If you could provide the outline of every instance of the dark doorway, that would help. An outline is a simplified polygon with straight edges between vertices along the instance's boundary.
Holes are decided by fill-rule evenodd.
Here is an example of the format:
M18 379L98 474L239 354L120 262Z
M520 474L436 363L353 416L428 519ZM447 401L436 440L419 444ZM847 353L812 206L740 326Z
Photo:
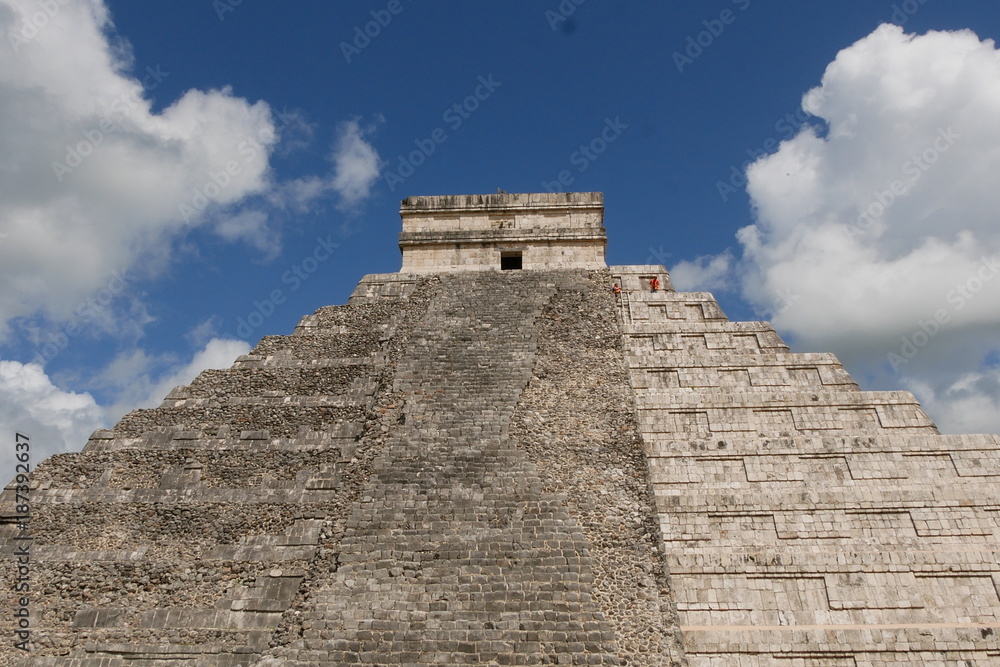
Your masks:
M519 251L515 252L501 252L501 270L518 270L522 269L522 253Z

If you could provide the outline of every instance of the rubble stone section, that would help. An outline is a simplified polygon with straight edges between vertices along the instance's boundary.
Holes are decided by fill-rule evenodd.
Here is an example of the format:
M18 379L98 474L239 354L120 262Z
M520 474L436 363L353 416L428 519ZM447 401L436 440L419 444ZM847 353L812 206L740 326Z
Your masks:
M175 389L159 408L133 412L111 431L96 431L82 453L52 456L31 475L31 653L26 657L7 641L0 643L0 663L52 667L247 666L265 652L320 556L320 545L338 540L389 430L399 417L401 405L391 383L414 322L422 316L436 281L430 277L408 282L407 297L380 282L364 286L373 298L322 309L303 319L292 336L269 337L227 371L205 371L189 386ZM13 582L17 526L5 520L1 525L3 572ZM13 516L14 495L10 486L0 499L2 516ZM13 591L5 585L0 603L13 610ZM0 631L12 636L12 620L5 614Z
M687 658L691 666L974 666L1000 664L1000 554L998 550L1000 498L1000 439L996 436L942 436L908 392L862 392L831 354L791 354L768 323L730 323L709 293L675 293L662 266L617 266L610 269L625 290L619 304L635 396ZM667 289L652 294L646 280L657 274Z
M401 273L426 273L498 270L505 268L533 270L574 269L604 269L606 238L603 222L603 193L572 193L512 194L411 197L403 200L400 211L403 227L399 243L403 258Z
M533 375L517 406L511 424L511 438L538 468L544 491L565 496L568 512L581 526L589 543L595 577L593 594L617 634L622 663L635 667L684 664L676 611L671 602L670 580L660 548L661 539L648 478L647 466L635 416L635 404L628 377L614 298L608 288L609 275L606 270L557 282L555 292L542 313Z

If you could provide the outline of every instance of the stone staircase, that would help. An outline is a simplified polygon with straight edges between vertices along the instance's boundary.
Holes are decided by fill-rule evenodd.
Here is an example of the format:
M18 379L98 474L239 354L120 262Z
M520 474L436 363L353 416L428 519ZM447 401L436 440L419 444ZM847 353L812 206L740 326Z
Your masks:
M626 640L595 594L593 547L564 495L547 491L537 465L509 434L514 413L533 373L539 342L539 320L550 307L561 284L589 281L585 273L504 272L442 277L439 292L411 336L411 349L399 366L394 386L406 402L401 424L384 447L358 505L352 510L334 569L312 581L297 639L269 654L276 665L373 663L389 665L627 664L619 639ZM669 664L669 656L648 651L633 664ZM603 292L606 275L584 288ZM613 312L605 295L605 324L613 324ZM611 362L622 370L620 352Z

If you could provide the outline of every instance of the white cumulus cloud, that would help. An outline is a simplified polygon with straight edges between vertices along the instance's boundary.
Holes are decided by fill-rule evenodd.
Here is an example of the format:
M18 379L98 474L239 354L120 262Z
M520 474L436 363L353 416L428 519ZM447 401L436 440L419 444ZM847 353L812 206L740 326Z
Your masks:
M825 71L820 85L803 96L803 108L818 119L749 167L747 176L755 223L737 233L743 255L738 268L744 296L801 349L836 351L863 384L912 387L948 431L1000 431L995 388L987 379L1000 346L1000 216L1000 189L996 184L1000 158L1000 57L995 44L966 30L912 35L893 25L885 25L839 53ZM711 279L713 263L701 260L697 267Z
M341 123L333 155L334 169L332 187L341 196L344 206L352 206L367 198L374 183L378 179L381 160L376 150L363 138L373 130L361 128L357 120Z
M732 271L734 260L730 251L717 255L712 255L699 257L692 261L681 261L671 267L670 274L672 283L678 291L706 290L722 290L730 288L733 275Z
M16 433L28 437L31 470L44 459L56 453L79 450L94 430L106 426L105 412L89 394L64 391L54 386L39 364L23 364L13 361L0 361L0 422L5 438L12 442ZM0 477L4 486L13 478L15 465L13 444L6 448L0 463Z
M109 44L109 14L103 2L96 0L52 4L56 12L41 23L39 4L30 0L0 0L0 32L11 44L0 49L0 232L6 235L0 249L0 281L8 288L0 292L0 322L40 312L55 319L68 319L78 305L107 282L113 270L126 270L144 253L160 253L165 241L189 224L198 224L209 204L225 205L269 188L269 152L276 139L270 108L263 102L252 104L226 90L190 91L158 114L151 111L150 95L171 74L158 64L135 66L126 49Z
M208 224L224 239L245 242L272 260L281 250L278 220L285 209L300 213L321 197L338 197L337 206L348 210L367 198L377 177L381 159L367 137L375 130L352 119L339 125L328 174L303 176L287 183L275 180L269 161L284 133L288 138L281 150L293 150L311 137L314 130L295 112L274 113L266 101L250 102L227 89L188 91L161 110L153 111L151 98L172 73L160 63L134 63L128 44L116 36L104 0L47 3L48 10L34 0L0 0L0 35L9 43L0 48L0 280L0 335L9 335L8 323L15 317L41 317L57 322L80 316L76 311L111 279L113 271L151 274L167 266L172 241L192 226Z
M358 118L339 123L333 148L329 156L333 171L324 175L310 175L278 184L272 189L267 198L269 205L279 209L289 209L296 212L306 212L317 200L336 195L338 208L345 211L354 209L370 196L372 188L379 177L382 161L376 149L369 139L377 128L377 123L362 127ZM376 122L383 121L380 114Z
M135 63L128 43L116 35L105 0L39 3L35 0L0 0L0 153L0 311L0 343L15 334L36 348L35 361L52 361L75 335L108 335L131 351L121 354L96 377L85 381L71 369L50 377L41 365L0 360L0 425L6 433L29 429L37 461L55 452L80 449L93 428L108 426L130 408L155 406L174 385L187 383L205 368L225 368L249 349L246 342L213 338L211 318L189 336L202 349L189 360L136 348L144 326L156 317L141 300L142 283L169 266L171 245L193 226L206 225L225 240L246 243L271 260L281 252L279 221L290 211L298 213L322 197L339 197L341 206L353 206L368 196L379 166L378 154L366 138L372 130L352 121L340 125L330 173L280 183L273 175L270 160L285 134L284 151L302 149L314 132L296 112L273 113L267 102L241 99L231 89L189 90L155 110L151 100L172 73L160 63ZM61 378L110 395L108 407L99 406L91 394L67 390Z
M250 209L224 215L215 223L214 230L218 235L227 240L232 241L240 240L260 251L265 260L274 259L280 253L281 247L277 232L269 223L269 217L266 212L258 209Z
M912 381L907 388L921 396L926 409L935 415L939 428L945 432L956 433L997 433L997 416L1000 412L1000 369L994 368L984 372L973 372L962 375L948 386L941 389L931 384L917 380Z

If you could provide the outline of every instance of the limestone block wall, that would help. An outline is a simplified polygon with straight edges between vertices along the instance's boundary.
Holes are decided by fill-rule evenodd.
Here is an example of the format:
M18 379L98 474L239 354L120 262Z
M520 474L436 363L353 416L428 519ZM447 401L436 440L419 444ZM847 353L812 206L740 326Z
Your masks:
M603 193L587 193L551 193L439 196L415 196L403 200L400 211L403 233L422 232L442 233L457 232L488 232L511 229L543 232L555 237L555 230L603 233Z
M540 241L527 237L507 236L499 237L494 243L473 242L441 243L407 246L404 251L401 271L416 274L463 271L498 271L501 267L501 254L511 252L520 253L524 270L579 269L595 269L604 267L604 240L554 241Z
M505 194L432 197L411 197L403 201L400 211L403 225L400 242L403 261L401 273L418 273L500 270L502 255L518 254L526 270L579 269L605 269L604 254L606 239L603 223L603 195L599 193Z
M996 436L942 436L908 392L862 392L831 354L792 354L767 323L730 323L709 293L650 292L643 279L651 267L610 267L627 290L619 302L631 375L688 664L761 666L1000 665L1000 555L998 551L1000 492L1000 439Z

